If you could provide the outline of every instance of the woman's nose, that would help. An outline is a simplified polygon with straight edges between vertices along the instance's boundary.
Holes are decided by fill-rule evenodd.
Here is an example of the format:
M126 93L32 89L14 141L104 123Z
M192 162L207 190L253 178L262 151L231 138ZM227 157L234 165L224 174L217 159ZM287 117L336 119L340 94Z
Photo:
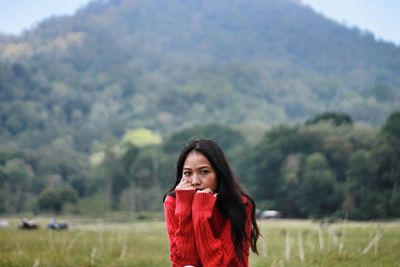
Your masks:
M196 174L193 174L192 177L191 183L194 187L195 186L200 184L200 180Z

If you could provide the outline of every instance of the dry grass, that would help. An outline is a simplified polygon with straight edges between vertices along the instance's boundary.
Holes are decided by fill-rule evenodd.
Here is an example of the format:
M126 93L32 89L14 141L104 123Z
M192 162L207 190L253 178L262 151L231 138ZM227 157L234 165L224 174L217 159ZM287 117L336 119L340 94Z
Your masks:
M40 218L36 220L42 225L41 229L33 231L24 231L16 228L17 219L11 219L12 227L0 229L0 266L31 267L47 266L51 267L88 266L169 266L168 253L168 244L164 222L107 223L101 220L93 221L86 218L71 218L71 229L67 231L50 231L43 227L48 222L48 218ZM308 221L286 220L260 221L263 236L258 243L260 252L259 256L251 255L250 263L252 267L271 266L400 266L400 223L356 223L350 222L325 225L321 225Z
M370 223L350 222L322 225L308 221L278 221L264 221L260 222L263 231L264 239L260 239L260 256L252 256L252 266L347 266L400 266L400 223L396 222L388 223Z

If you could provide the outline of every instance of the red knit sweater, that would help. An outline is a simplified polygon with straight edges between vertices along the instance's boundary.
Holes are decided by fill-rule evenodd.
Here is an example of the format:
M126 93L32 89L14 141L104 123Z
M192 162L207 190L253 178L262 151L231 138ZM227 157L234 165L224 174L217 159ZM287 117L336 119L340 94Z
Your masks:
M242 250L244 261L240 262L236 255L231 236L231 221L222 217L216 205L216 197L211 194L205 193L196 193L195 190L176 190L176 198L171 196L167 196L164 202L164 208L170 247L170 258L173 267L181 267L187 265L192 265L196 267L247 267L249 254L250 242L249 238L244 242ZM245 229L247 237L250 237L252 206L247 198L243 197L243 202L246 208L247 218Z

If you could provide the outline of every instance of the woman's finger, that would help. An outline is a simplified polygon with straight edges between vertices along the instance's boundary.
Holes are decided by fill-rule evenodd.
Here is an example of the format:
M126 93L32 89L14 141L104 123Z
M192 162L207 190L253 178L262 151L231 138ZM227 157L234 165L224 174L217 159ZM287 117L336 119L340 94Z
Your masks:
M198 190L197 193L206 193L213 194L213 192L210 188L206 188L202 190Z
M184 178L182 178L180 182L176 187L176 189L185 190L190 190L195 188Z

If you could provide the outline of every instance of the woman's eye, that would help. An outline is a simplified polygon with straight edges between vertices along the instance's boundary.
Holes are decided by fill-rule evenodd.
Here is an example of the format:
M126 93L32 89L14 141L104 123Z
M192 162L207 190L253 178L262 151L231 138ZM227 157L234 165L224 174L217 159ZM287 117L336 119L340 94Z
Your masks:
M199 173L201 173L201 175L205 175L209 173L209 171L207 170L203 170Z
M188 171L186 171L182 173L184 174L182 175L186 176L190 176L192 174Z

